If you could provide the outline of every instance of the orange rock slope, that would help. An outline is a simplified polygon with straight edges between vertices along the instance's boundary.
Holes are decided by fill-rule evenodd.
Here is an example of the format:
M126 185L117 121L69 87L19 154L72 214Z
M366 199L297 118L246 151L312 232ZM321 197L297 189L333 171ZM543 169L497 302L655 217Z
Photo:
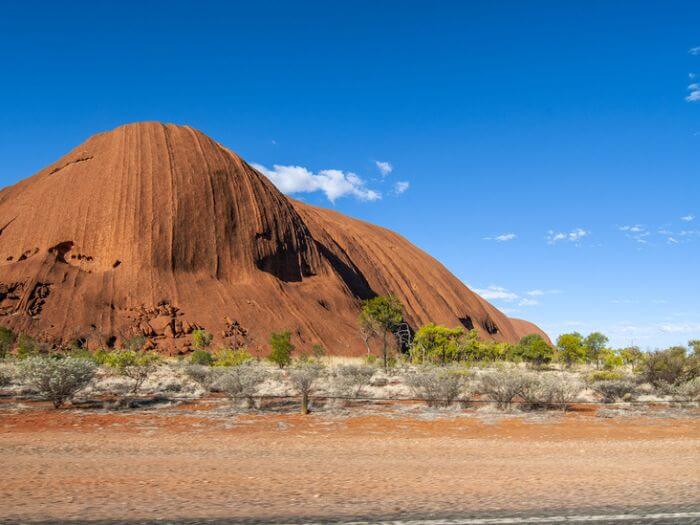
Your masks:
M361 300L380 294L394 293L406 307L406 320L413 329L427 322L476 328L484 338L514 342L524 334L541 331L528 322L510 319L466 287L441 264L394 232L287 198L242 159L207 136L187 126L138 123L96 135L52 165L0 193L0 324L51 341L83 340L88 346L111 345L139 333L164 352L180 352L190 346L192 329L207 328L221 344L246 344L263 352L271 330L290 329L300 345L322 344L334 354L360 354L365 351L356 326Z

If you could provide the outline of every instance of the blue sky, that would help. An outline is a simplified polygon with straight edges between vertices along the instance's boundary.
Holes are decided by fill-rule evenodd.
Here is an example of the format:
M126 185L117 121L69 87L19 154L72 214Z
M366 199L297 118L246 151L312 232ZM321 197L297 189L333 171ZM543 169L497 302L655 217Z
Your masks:
M607 332L615 345L635 343L647 349L700 337L700 99L700 33L700 6L695 2L383 2L134 2L8 3L0 16L0 156L3 160L0 184L9 185L39 170L96 132L134 121L157 120L194 125L265 170L280 187L303 199L394 229L439 259L458 276L512 315L534 320L552 335L571 330Z

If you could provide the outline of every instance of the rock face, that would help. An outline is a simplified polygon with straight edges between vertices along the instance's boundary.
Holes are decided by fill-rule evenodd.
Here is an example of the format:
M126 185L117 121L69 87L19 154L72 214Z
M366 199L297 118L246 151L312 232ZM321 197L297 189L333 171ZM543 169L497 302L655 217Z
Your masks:
M524 334L541 331L530 323L510 319L467 288L437 261L391 231L287 198L240 157L193 128L141 122L98 134L46 169L0 192L0 324L51 341L81 340L89 346L110 345L137 334L146 335L150 346L171 354L188 349L194 328L208 329L220 344L246 345L264 354L269 331L290 329L299 345L323 344L331 353L352 355L366 352L356 327L361 300L393 292L406 307L406 320L413 329L427 322L476 328L484 338L514 342Z

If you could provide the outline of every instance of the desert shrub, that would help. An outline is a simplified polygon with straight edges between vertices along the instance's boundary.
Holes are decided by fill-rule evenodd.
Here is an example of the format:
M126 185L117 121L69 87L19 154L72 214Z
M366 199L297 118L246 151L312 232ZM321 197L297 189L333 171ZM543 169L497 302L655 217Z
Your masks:
M246 348L240 348L234 349L222 347L217 350L213 356L213 365L217 367L225 367L238 366L253 360L253 356L248 352Z
M215 360L214 356L210 352L203 350L198 349L192 352L189 357L189 363L195 365L211 366L214 364Z
M274 363L281 369L291 364L292 359L291 355L295 347L291 342L291 333L287 331L277 333L273 332L270 336L270 343L271 351L268 357L269 360Z
M4 327L0 327L0 359L3 359L9 355L13 348L17 337L13 331L8 328Z
M514 350L514 354L537 369L549 363L554 359L555 353L553 348L538 334L532 334L523 337Z
M523 401L526 408L533 409L562 408L562 410L566 410L568 404L574 401L581 389L581 385L578 381L563 374L531 374L523 378L523 382L519 394Z
M367 365L339 365L336 369L334 375L336 390L342 395L354 397L360 397L363 388L369 385L375 371L374 367Z
M108 357L111 352L103 348L99 348L94 352L92 356L92 360L99 366L105 366Z
M216 380L217 376L216 371L207 365L193 364L189 364L184 367L184 374L191 380L199 385L206 391L210 391L213 384Z
M625 379L626 375L622 371L608 370L599 370L591 373L587 376L587 380L591 383L599 381L604 381Z
M201 329L197 329L192 332L192 345L195 350L204 350L210 346L212 342L213 338L212 334L206 330Z
M13 366L6 364L0 363L0 387L10 385L15 375L15 371Z
M628 379L615 379L613 380L603 380L594 382L591 387L593 390L601 395L604 403L612 403L621 400L627 400L633 395L636 389L636 386L634 382Z
M223 371L218 379L218 384L221 390L228 396L233 399L243 398L247 399L248 406L252 407L254 403L254 397L258 392L259 387L269 376L268 371L258 363L248 362L237 366L232 366Z
M699 374L697 358L695 356L687 357L685 347L673 347L666 350L653 352L649 354L643 365L643 375L645 380L657 387L661 386L665 383L669 385L675 385L694 378Z
M24 334L20 334L17 339L17 346L16 357L21 360L26 359L30 357L39 356L41 352L41 348L37 341L30 336Z
M465 381L464 375L457 373L453 373L449 369L430 367L422 367L411 371L405 376L405 382L417 397L424 400L429 407L449 406L461 395Z
M672 387L671 394L676 400L688 402L700 400L700 377L696 377L688 381Z
M505 369L485 372L481 377L479 387L481 392L497 403L498 407L502 409L510 407L514 398L520 394L527 379L527 375L515 368L503 368Z
M288 377L293 387L302 397L301 414L307 414L309 397L312 392L316 382L320 379L325 369L320 364L314 363L302 363L290 369L288 373Z
M105 365L112 369L117 373L132 380L133 382L132 393L136 393L145 381L155 370L160 359L156 354L143 351L137 351L124 349L111 352L106 356Z
M72 399L75 394L87 386L95 375L96 367L92 361L72 358L56 359L41 357L28 357L19 366L20 376L24 382L38 391L40 395L51 401L56 409L67 400Z

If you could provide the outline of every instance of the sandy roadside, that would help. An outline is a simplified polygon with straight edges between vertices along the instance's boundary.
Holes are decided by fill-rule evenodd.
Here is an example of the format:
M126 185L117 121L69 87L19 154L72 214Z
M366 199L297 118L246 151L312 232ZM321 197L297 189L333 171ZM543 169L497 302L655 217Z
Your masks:
M700 420L696 418L628 417L605 419L590 413L575 413L538 419L511 417L493 419L450 417L429 420L412 417L314 415L244 414L212 418L204 409L118 413L72 410L56 411L35 407L30 410L0 410L0 449L5 479L0 486L0 510L3 518L18 520L254 517L259 518L419 514L505 509L567 508L595 505L626 506L700 504Z

